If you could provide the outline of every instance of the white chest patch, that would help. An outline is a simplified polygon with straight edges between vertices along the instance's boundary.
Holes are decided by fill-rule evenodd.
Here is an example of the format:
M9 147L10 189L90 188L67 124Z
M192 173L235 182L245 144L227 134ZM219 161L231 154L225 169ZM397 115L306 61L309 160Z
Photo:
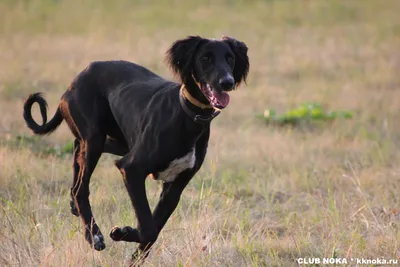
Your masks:
M174 181L178 174L188 169L190 169L194 167L196 158L195 153L195 148L193 147L191 151L187 154L180 158L178 158L172 161L169 165L164 171L160 172L156 175L156 180L161 180L165 182L170 182Z

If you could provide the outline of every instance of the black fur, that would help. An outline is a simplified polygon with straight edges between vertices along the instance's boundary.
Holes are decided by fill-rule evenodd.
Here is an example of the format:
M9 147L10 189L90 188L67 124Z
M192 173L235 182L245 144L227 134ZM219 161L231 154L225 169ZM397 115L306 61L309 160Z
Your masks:
M116 241L138 242L139 246L135 255L142 253L146 256L170 216L178 204L182 191L201 166L205 157L210 133L210 123L198 124L183 109L179 99L181 83L169 81L141 66L125 61L106 61L92 63L77 76L62 97L56 113L47 124L46 102L40 93L29 95L24 106L24 118L28 127L36 134L50 134L65 120L75 137L73 164L73 185L71 189L71 213L81 217L85 226L85 239L97 250L105 249L104 238L93 217L89 201L89 184L91 176L102 153L110 153L123 156L115 163L122 175L138 220L137 228L129 227L114 227L109 235ZM222 40L208 40L195 35L174 43L167 53L167 61L174 72L178 75L190 94L203 103L211 104L201 89L204 85L214 92L229 91L246 79L249 68L246 44L225 36ZM188 154L194 148L195 157L194 168L188 168L177 174L176 178L163 183L163 187L159 202L152 214L146 197L145 178L151 173L155 178L168 167L173 160ZM43 124L39 125L32 119L31 108L34 103L39 103ZM213 114L214 108L201 109L185 101L192 112L202 115ZM234 78L231 86L230 76Z
M36 134L49 134L53 132L61 123L63 119L59 109L51 120L51 121L47 123L47 111L46 113L47 105L47 101L43 98L43 94L39 93L35 93L30 95L26 101L24 105L24 109L23 116L29 128ZM41 126L37 124L32 117L31 112L31 108L34 103L38 103L39 105L42 118L43 122Z
M235 55L236 59L236 63L233 72L233 74L237 87L242 81L246 82L246 80L249 70L249 59L247 55L248 48L247 47L244 43L235 39L223 36L225 37L221 38L230 46Z

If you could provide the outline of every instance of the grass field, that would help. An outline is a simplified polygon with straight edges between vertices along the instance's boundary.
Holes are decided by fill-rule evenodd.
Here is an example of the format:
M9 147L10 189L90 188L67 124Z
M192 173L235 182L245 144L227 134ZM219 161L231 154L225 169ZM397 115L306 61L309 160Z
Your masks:
M61 96L75 75L93 60L123 59L137 62L166 77L174 78L164 62L164 53L172 42L188 35L200 34L205 37L218 38L224 34L240 39L248 45L251 68L247 85L232 93L230 106L213 122L208 154L203 167L186 189L177 209L162 232L145 266L293 266L299 257L326 257L347 258L352 265L351 258L373 258L398 259L400 255L400 29L400 1L351 0L341 1L304 0L224 1L183 1L73 0L38 0L22 1L2 0L0 7L0 266L122 266L136 248L135 244L114 242L106 236L106 249L100 253L92 250L84 239L81 221L69 212L69 191L72 181L72 161L69 153L52 153L72 140L69 130L64 124L51 136L33 139L22 118L22 103L29 93L45 91L50 107L49 114L53 114ZM91 180L91 200L94 216L105 235L115 225L136 225L136 219L120 174L113 164L115 157L104 154ZM276 127L266 125L255 116L270 107L281 113L304 102L317 102L331 110L352 110L354 119L299 127ZM160 184L149 179L147 184L150 201L154 206L160 191Z

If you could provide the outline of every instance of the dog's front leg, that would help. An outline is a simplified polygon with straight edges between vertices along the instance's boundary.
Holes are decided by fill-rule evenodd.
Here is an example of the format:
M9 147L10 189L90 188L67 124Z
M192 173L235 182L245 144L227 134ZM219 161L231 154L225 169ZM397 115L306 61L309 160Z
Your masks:
M128 192L138 220L138 227L137 229L127 226L121 228L117 226L112 229L110 236L114 241L122 241L144 243L150 243L155 242L158 236L158 232L150 208L146 194L145 183L146 175L135 163L121 164L129 154L117 163L117 166L120 170L123 176L124 182Z
M176 208L180 200L180 198L184 189L196 172L193 170L182 172L173 182L163 183L163 186L159 201L153 212L153 216L157 229L159 234L165 225L169 218ZM147 257L154 242L141 242L134 254L133 253L132 260L134 261L147 258Z
M207 150L207 146L209 138L209 128L199 139L196 145L196 161L195 168L191 170L187 170L178 175L178 177L172 182L163 184L163 187L159 202L155 208L153 213L153 217L159 234L160 232L179 203L182 192L189 182L201 167L203 163ZM154 242L149 243L141 242L139 246L131 258L134 262L141 259L145 259L147 257Z

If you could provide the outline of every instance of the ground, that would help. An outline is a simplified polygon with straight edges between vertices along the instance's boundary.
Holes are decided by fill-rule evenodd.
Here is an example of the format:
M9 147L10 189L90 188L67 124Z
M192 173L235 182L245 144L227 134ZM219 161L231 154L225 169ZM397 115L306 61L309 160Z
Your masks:
M284 0L244 1L171 1L86 0L46 0L16 1L0 1L0 168L0 266L123 266L135 248L135 244L114 242L106 236L106 249L101 252L93 251L84 239L81 221L69 212L69 188L72 182L72 161L69 153L56 153L73 139L65 124L52 135L33 139L22 118L22 102L31 92L45 91L52 115L60 97L76 74L93 60L122 59L137 62L166 77L174 79L164 60L165 51L177 39L196 34L211 38L228 35L244 41L248 45L251 65L248 83L231 94L231 103L213 123L209 151L203 167L186 189L179 205L162 232L145 266L293 266L298 258L326 257L331 258L399 258L400 188L400 51L400 1L357 1ZM91 203L97 222L105 235L115 225L136 225L136 219L120 174L113 164L114 156L105 155L98 165L91 182ZM270 108L283 112L305 102L317 102L329 110L349 110L353 112L353 119L308 125L279 127L266 124L255 116ZM160 191L160 184L150 179L147 184L150 201L154 207ZM36 109L35 118L40 118Z

